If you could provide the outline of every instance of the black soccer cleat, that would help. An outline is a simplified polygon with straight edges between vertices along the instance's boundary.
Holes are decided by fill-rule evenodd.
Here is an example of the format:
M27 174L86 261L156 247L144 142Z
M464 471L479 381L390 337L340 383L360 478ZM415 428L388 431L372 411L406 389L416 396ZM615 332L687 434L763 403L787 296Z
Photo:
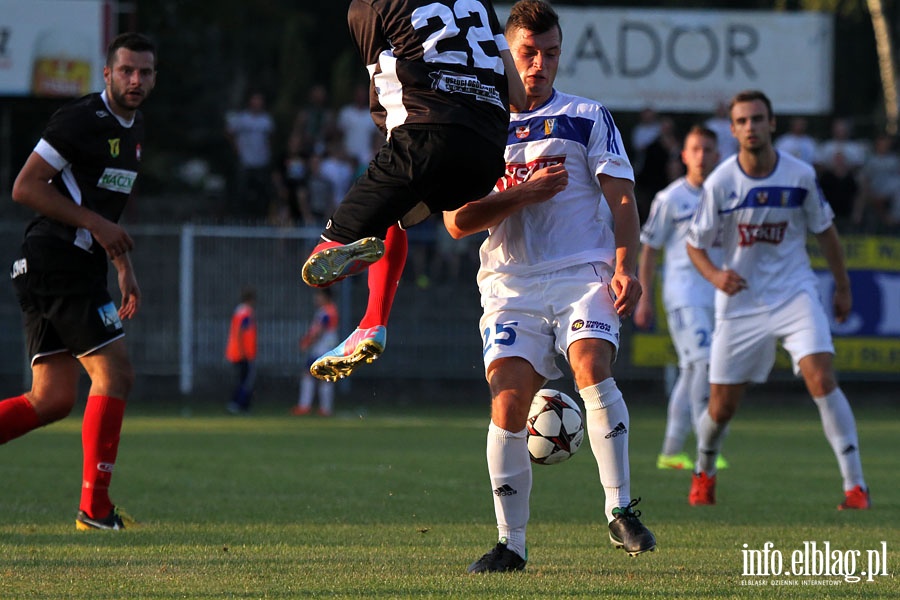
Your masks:
M635 556L644 552L656 550L656 540L654 534L642 524L638 517L642 513L631 509L642 500L637 498L631 501L627 506L614 508L612 512L614 519L609 525L609 537L612 544L617 548L621 548L630 556Z
M136 520L123 510L115 506L110 513L104 519L95 519L88 516L86 512L79 510L76 519L76 530L122 530L135 528L139 526Z
M523 558L507 547L506 538L502 538L491 551L485 554L478 560L473 563L467 568L467 572L471 574L479 573L498 572L521 571L525 569L527 559Z

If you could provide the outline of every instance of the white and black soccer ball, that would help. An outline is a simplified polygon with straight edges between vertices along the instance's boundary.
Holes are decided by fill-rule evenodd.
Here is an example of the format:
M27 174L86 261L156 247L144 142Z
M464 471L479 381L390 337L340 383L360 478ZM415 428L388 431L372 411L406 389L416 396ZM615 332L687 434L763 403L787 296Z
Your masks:
M555 464L565 461L578 450L584 440L584 422L580 408L574 400L564 393L551 389L541 389L534 396L526 424L528 449L532 463L548 465Z

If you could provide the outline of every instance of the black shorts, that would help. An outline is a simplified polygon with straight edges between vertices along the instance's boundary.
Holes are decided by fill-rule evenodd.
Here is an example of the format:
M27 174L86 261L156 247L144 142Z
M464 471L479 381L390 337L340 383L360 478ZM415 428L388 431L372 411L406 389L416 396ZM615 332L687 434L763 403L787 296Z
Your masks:
M467 127L444 125L403 125L392 130L390 139L380 150L365 172L352 187L334 213L324 233L325 238L343 243L349 243L368 236L384 238L389 227L399 222L406 228L421 222L434 213L455 209L489 194L505 170L504 149Z
M12 281L23 315L27 350L32 362L39 357L66 351L77 357L85 355L125 335L115 306L106 288L106 257L102 255L103 267L98 267L99 261L92 255L79 249L60 246L63 242L48 238L27 238L22 248L22 257L14 261L11 270Z

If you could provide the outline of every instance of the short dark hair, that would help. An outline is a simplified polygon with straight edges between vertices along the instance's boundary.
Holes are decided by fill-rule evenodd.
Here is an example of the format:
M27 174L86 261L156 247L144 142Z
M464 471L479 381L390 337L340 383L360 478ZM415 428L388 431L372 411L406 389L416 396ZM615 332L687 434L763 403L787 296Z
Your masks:
M729 103L729 116L735 104L739 103L757 101L762 101L767 108L769 120L775 117L770 99L761 90L744 90L735 95Z
M152 52L154 59L155 66L157 55L157 48L155 43L148 37L142 34L134 32L125 32L115 37L109 44L107 49L106 66L112 67L115 60L118 49L123 48L135 52Z
M551 5L544 0L520 0L512 6L504 32L508 34L515 29L524 29L539 34L545 33L555 27L559 32L561 42L562 34L558 15Z
M716 132L710 128L704 125L700 124L694 124L686 134L685 139L691 135L699 135L709 139L718 144L718 136Z

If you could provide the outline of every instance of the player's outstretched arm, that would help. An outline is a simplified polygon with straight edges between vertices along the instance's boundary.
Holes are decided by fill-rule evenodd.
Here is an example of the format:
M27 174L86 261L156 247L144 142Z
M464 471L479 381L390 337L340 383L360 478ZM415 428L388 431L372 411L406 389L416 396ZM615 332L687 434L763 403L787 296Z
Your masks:
M93 211L79 205L62 195L49 181L59 172L38 154L32 152L13 184L13 200L47 217L72 226L87 229L104 249L110 257L114 258L133 249L133 241L124 229Z
M846 268L843 249L835 226L833 224L827 229L815 236L835 282L835 290L833 300L834 318L839 323L844 322L849 315L852 307L852 296L849 276Z
M505 190L471 202L456 210L444 212L444 222L447 230L454 239L459 239L488 229L498 224L504 219L527 205L546 201L565 189L568 183L568 173L562 163L537 170L520 183L509 187Z

